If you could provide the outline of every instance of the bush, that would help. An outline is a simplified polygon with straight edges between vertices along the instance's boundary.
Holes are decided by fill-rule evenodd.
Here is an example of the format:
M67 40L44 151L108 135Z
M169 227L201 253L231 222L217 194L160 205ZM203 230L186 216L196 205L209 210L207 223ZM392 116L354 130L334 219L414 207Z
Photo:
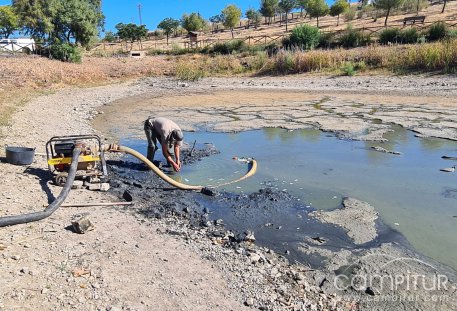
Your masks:
M318 46L320 39L321 35L319 30L317 27L311 26L307 24L303 24L305 25L298 26L293 29L288 41L289 42L284 42L286 48L297 47L302 49L309 50L313 49Z
M414 44L418 42L419 40L420 35L416 28L411 28L400 32L398 36L399 37L399 41L404 44Z
M221 43L217 43L210 47L203 50L204 53L215 54L219 54L226 55L231 54L235 52L242 52L247 50L247 46L245 42L242 40L232 40L227 42Z
M355 75L356 72L354 66L352 62L346 62L341 69L343 74L348 76L352 76Z
M65 62L80 63L82 62L82 54L80 48L74 45L67 43L57 42L50 45L49 50L50 54L50 58L57 59Z
M274 60L274 67L276 72L284 74L292 72L295 68L293 56L290 52L282 50L275 55Z
M435 41L440 40L446 37L447 33L447 26L446 24L442 22L439 22L432 25L429 30L428 33L427 39L430 41Z
M267 60L268 60L266 52L261 52L259 51L253 56L251 62L250 60L248 69L255 71L261 70L267 64Z
M197 65L184 62L181 62L177 64L176 69L176 76L179 80L196 81L204 77L204 71Z
M355 18L356 14L356 9L355 7L351 7L344 13L344 17L345 21L351 21Z
M348 27L344 33L340 38L340 43L343 47L347 48L351 48L360 46L365 44L365 39L362 32L358 30L353 30L352 26L348 26Z
M265 45L265 50L269 58L275 55L279 52L280 48L275 42L271 43L266 46Z
M319 44L318 46L321 48L331 48L335 47L336 43L335 41L334 34L332 33L322 33L320 37Z
M449 30L448 35L447 35L450 39L454 39L457 38L457 30Z
M400 31L399 29L395 28L390 28L383 30L380 34L379 41L380 43L385 45L391 43L397 43L399 39Z

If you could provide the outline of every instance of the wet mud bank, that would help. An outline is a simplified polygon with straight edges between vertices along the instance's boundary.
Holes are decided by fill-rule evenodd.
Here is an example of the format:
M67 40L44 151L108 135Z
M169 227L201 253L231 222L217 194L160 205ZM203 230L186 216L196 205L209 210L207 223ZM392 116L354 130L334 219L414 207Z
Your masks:
M242 293L246 305L268 310L292 306L313 306L310 296L332 309L339 307L345 309L356 308L362 310L407 310L426 309L438 305L444 310L452 310L455 305L455 275L453 271L415 252L403 236L381 222L372 206L352 198L344 198L339 209L323 212L309 208L288 193L270 188L267 182L263 189L250 194L238 194L217 190L210 196L201 193L174 189L160 179L144 165L126 157L108 162L111 177L112 193L123 199L130 198L135 202L134 209L130 211L148 221L163 223L163 233L185 239L211 244L210 248L198 250L219 265L229 269L236 282L251 282L260 278L269 289L261 296L254 287L249 287ZM211 144L205 149L194 149L191 156L188 149L183 150L183 157L189 165L218 152ZM413 291L400 281L413 276L424 280ZM448 285L429 289L437 275ZM428 301L429 295L439 297L442 301ZM221 253L214 255L214 246L220 247ZM229 267L234 259L237 267ZM399 284L386 285L391 281Z

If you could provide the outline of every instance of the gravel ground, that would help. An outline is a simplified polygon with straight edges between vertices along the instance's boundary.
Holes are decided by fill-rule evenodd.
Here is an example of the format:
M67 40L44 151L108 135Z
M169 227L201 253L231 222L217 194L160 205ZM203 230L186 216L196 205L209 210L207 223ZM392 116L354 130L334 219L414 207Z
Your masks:
M336 291L327 285L335 274L328 271L312 271L307 266L291 265L282 257L267 249L256 246L248 236L234 245L230 242L234 236L222 228L220 236L214 236L209 229L194 226L179 210L175 214L172 208L164 217L152 218L140 212L142 207L139 203L134 209L93 208L87 209L61 208L51 217L40 222L0 229L0 309L49 310L75 309L86 310L238 310L253 308L265 310L287 310L372 309L377 306L400 310L428 309L432 304L421 301L414 303L401 303L401 309L391 305L373 303L366 299L374 289L365 288L361 291ZM314 125L324 130L335 131L344 136L355 137L367 127L363 124L340 126L342 119L362 114L348 109L362 109L358 102L378 97L378 107L364 107L367 115L381 111L382 122L397 122L424 135L445 136L450 139L457 137L455 124L457 83L453 77L361 77L341 78L271 77L251 79L208 79L192 84L157 78L146 79L136 82L86 89L68 89L33 99L13 116L12 125L3 129L2 144L31 146L43 154L45 142L54 135L94 133L91 122L96 117L95 125L110 139L121 134L131 123L145 118L137 110L145 111L145 105L164 115L178 115L189 128L208 127L217 130L231 129L240 130L264 126L264 122L251 122L249 117L272 107L249 102L240 104L236 91L253 91L253 97L271 90L285 92L274 100L281 102L308 96L311 106L318 111L311 121L304 120L292 126L296 128ZM18 214L42 209L60 190L49 183L44 157L38 155L32 165L27 168L0 163L0 171L4 177L0 182L2 190L0 208L4 215ZM105 193L76 190L71 193L68 202L108 201L117 199ZM67 229L71 220L86 212L96 228L82 236ZM327 267L340 267L358 260L347 249L328 253ZM242 117L249 120L242 124L235 118L225 119L223 107L249 111ZM382 245L378 251L389 256L415 256L393 245ZM211 98L201 104L199 96L209 96L217 91L226 92L227 102L215 104ZM455 310L455 288L451 287L450 301L437 305L442 310ZM289 117L269 125L287 127ZM374 270L375 265L356 265L364 271ZM310 252L320 247L304 243L304 248ZM432 124L426 121L437 113L441 116ZM322 100L322 91L329 95L332 100ZM177 99L188 103L181 105L169 101ZM333 115L333 108L345 110L350 116L341 111ZM425 272L425 267L418 265L414 271ZM182 196L181 192L174 192L163 196ZM227 124L217 128L219 118ZM376 127L372 132L385 131L383 127ZM157 197L151 192L152 206ZM407 268L396 266L401 273ZM357 93L356 104L351 98ZM427 275L437 272L430 268ZM210 112L200 111L202 107ZM193 110L199 113L188 114Z

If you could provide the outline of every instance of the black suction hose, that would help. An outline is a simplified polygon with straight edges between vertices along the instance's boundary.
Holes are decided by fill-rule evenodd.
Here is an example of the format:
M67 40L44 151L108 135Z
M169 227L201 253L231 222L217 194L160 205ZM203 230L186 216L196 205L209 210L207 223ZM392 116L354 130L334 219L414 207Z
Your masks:
M79 156L82 151L78 148L74 148L72 156L72 160L68 175L67 180L62 190L59 195L44 211L20 215L1 217L0 220L0 227L10 226L13 225L27 223L36 221L41 220L48 217L57 210L64 201L68 195L70 191L74 181L76 174L78 163Z

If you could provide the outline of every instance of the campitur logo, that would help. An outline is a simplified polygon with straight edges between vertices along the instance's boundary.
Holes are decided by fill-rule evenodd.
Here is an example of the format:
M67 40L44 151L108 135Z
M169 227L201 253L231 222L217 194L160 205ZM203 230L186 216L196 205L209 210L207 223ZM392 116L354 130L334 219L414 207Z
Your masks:
M421 260L415 258L403 257L398 258L388 255L371 254L362 257L352 264L343 267L337 270L333 282L334 287L339 291L349 293L354 291L360 294L364 294L365 299L375 301L385 301L396 302L415 301L419 300L436 302L448 300L451 292L457 290L456 285L451 283L447 275L441 273L433 266ZM362 265L363 262L371 262L371 265Z

